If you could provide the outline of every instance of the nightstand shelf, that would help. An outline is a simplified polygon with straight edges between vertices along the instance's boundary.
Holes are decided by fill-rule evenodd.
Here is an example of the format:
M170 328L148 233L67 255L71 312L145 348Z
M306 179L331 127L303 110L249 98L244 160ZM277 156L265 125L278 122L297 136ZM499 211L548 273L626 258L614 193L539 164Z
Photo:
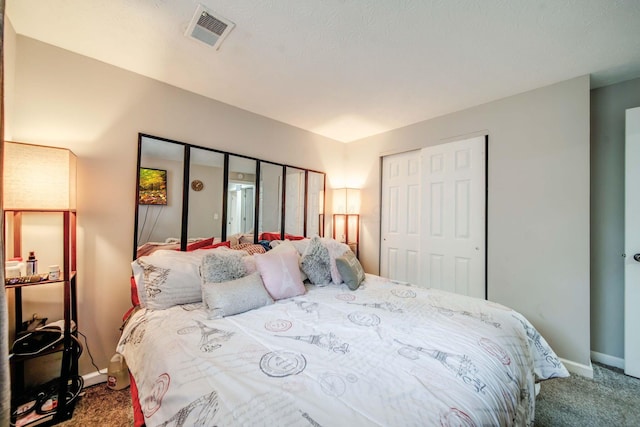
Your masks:
M360 219L358 214L333 214L333 233L332 237L348 245L351 250L355 253L356 257L359 257L359 223Z
M78 319L77 310L76 257L76 214L74 210L5 210L5 238L9 228L12 232L13 256L19 256L22 252L22 231L23 213L53 213L62 215L63 232L62 245L63 253L62 274L59 280L44 280L36 282L9 284L5 285L5 292L13 292L14 319L16 336L20 333L24 321L23 310L23 289L27 288L61 286L62 290L60 297L63 324L62 333L62 342L46 347L35 354L25 355L13 355L9 358L12 371L12 413L16 412L19 406L28 401L28 390L25 390L25 363L30 360L61 352L60 373L59 377L47 383L54 396L67 396L74 393L71 384L78 375L78 367L79 345L77 341L77 331ZM12 425L52 425L71 418L75 404L75 400L68 403L66 399L60 398L54 410L33 421L27 422L34 415L32 411L16 419L12 416Z

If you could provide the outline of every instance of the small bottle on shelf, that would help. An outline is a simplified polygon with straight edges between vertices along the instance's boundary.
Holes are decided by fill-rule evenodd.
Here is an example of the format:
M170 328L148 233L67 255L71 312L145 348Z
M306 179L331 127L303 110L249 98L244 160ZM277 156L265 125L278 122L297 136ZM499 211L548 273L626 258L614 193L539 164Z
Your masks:
M36 275L37 273L37 260L35 256L35 252L30 250L29 255L29 256L26 263L26 272L27 276Z

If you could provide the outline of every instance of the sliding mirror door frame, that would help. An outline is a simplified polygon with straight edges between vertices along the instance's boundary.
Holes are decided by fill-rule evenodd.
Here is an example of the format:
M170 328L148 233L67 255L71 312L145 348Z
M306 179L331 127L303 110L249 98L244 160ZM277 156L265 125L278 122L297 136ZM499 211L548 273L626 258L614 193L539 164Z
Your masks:
M298 216L302 218L302 228L299 223L294 231L302 231L303 237L310 237L317 234L323 237L324 223L324 195L326 176L324 172L293 166L168 139L139 132L136 177L136 192L135 227L133 247L133 260L140 256L138 251L140 244L158 240L175 238L177 249L183 251L187 250L189 238L210 236L189 236L190 231L189 210L197 206L189 203L193 191L197 192L209 186L222 187L221 200L212 200L209 206L213 212L206 211L202 214L211 217L213 221L220 221L221 229L219 233L222 241L228 240L229 202L230 181L238 183L239 175L249 174L253 171L235 171L230 161L236 158L242 162L254 161L253 186L253 206L244 205L253 210L253 217L248 220L253 223L251 228L244 227L243 231L250 230L253 235L253 242L257 244L260 234L271 230L263 230L263 204L271 205L272 201L265 199L275 194L279 194L279 230L272 230L280 235L280 240L285 238L287 183L287 171L294 171L304 175L304 185L297 184L295 190L298 194L296 211L302 209ZM145 219L140 209L144 204L140 203L141 191L140 184L141 168L152 168L155 163L149 157L156 147L149 146L155 142L165 145L169 152L180 152L182 156L182 170L178 167L167 168L164 182L165 190L163 195L166 199L164 212L181 210L173 222L180 224L179 232L167 230L155 230L163 208L160 207L155 219L151 219L153 226L152 232L146 231L147 239L139 233L145 232L146 222L141 226L140 221ZM204 156L211 155L217 159L204 166L219 167L221 158L216 156L223 156L222 183L200 179L192 169L202 166L196 159ZM262 188L261 175L264 168L265 178L268 178L266 168L272 165L282 169L279 190ZM322 177L314 180L322 182L322 188L309 189L309 174L317 174ZM309 227L307 223L310 215L317 216L319 223ZM320 194L318 203L310 202L309 197L317 197L312 194ZM213 237L218 233L215 223L210 230ZM147 221L149 211L152 207L147 205ZM235 172L234 179L229 178ZM181 191L182 200L178 199ZM220 205L222 212L217 212ZM175 159L164 159L175 161L180 161ZM201 196L194 193L193 197Z

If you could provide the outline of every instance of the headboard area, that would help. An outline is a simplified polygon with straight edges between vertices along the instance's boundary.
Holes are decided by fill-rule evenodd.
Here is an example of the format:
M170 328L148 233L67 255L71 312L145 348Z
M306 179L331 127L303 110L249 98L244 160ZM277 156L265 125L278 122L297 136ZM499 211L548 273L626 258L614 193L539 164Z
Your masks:
M324 235L324 200L326 175L322 172L231 153L141 133L138 139L135 224L133 260L158 248L183 250L212 246L231 239L254 243L279 237L280 239Z

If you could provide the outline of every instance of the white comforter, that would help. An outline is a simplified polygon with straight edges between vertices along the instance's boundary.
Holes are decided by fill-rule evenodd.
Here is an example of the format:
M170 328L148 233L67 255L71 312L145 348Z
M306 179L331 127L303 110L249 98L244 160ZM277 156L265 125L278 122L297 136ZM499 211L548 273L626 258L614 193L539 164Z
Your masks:
M439 291L419 288L368 274L366 280L357 291L349 291L345 285L309 286L307 294L225 319L209 320L201 304L177 306L166 310L139 310L128 323L117 348L125 357L136 382L147 426L408 426L493 426L533 424L536 380L568 376L568 372L542 337L522 315L499 304Z

